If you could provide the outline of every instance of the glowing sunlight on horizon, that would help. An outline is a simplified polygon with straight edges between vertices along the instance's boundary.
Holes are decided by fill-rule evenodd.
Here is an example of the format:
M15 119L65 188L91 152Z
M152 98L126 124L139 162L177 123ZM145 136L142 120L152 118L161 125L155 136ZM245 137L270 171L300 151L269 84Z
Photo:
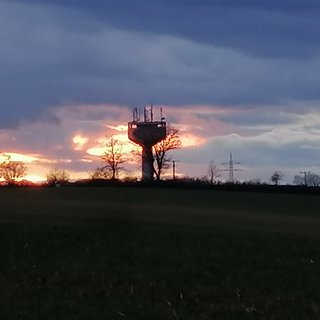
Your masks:
M7 157L5 156L9 156L11 161L17 161L27 163L31 163L39 160L39 158L37 156L33 155L27 155L22 153L14 152L4 152L4 155L1 155L0 158L0 162L7 160Z
M72 175L71 179L82 178L86 179L90 171L101 165L102 157L106 151L106 142L111 136L119 142L119 147L125 158L129 168L139 165L140 157L134 156L141 153L141 147L129 140L127 123L123 121L127 116L129 120L128 110L121 111L118 118L99 118L99 120L89 118L88 123L78 122L78 118L74 116L73 108L69 108L63 112L59 108L58 118L64 119L59 130L54 129L44 144L43 126L38 123L32 123L34 129L29 122L27 128L23 127L20 130L22 135L16 135L12 137L18 142L14 145L9 145L10 152L6 152L4 147L3 154L9 156L11 161L19 161L24 163L28 169L27 174L23 179L33 182L41 182L46 180L46 173L54 167L66 170ZM190 119L185 121L177 121L172 125L178 129L182 148L190 148L199 146L205 143L206 139L202 135L199 128L194 126L189 125ZM29 149L25 149L23 142L25 137L23 133L27 130L31 137L35 139L35 148L32 143ZM5 161L7 158L0 156L0 162ZM86 115L86 108L80 109ZM177 110L175 109L171 111L176 114ZM64 139L61 136L65 133ZM196 132L191 131L196 128ZM65 123L66 127L62 127Z
M201 137L191 134L187 133L189 134L182 134L180 135L181 143L181 147L197 147L203 145L206 141L206 139L202 137Z

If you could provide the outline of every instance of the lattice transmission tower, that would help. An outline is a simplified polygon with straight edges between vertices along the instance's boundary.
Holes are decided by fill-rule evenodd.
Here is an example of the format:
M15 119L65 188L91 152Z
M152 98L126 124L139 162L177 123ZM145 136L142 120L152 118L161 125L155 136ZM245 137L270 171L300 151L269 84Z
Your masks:
M235 162L233 159L232 153L230 153L230 157L228 162L225 162L221 164L224 165L228 165L228 168L226 169L222 169L219 171L228 171L229 175L229 182L234 183L234 172L239 171L243 171L243 169L241 169L235 168L235 164L236 165L242 164L239 162Z

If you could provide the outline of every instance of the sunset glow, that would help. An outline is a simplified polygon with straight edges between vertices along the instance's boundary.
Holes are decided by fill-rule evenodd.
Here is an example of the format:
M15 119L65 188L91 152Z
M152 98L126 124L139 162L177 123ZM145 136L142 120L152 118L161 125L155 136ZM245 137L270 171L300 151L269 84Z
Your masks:
M30 175L28 175L23 178L23 180L25 180L35 183L43 182L46 181L46 177L38 175L32 174Z
M181 146L184 147L196 147L204 144L207 141L203 138L195 135L189 134L181 134L180 138L181 140Z
M133 143L129 141L127 134L127 128L126 126L122 125L117 126L117 128L122 128L116 131L126 132L125 133L113 134L112 137L116 140L118 145L121 150L121 152L125 154L126 155L130 154L132 151L136 151L140 149L139 146L134 145ZM106 146L105 146L109 138L110 137L100 137L96 139L97 146L95 146L91 147L86 150L87 154L100 157L104 154L106 150ZM123 128L125 127L125 131Z
M120 124L116 126L108 125L107 124L107 128L120 132L127 132L127 126L122 124Z
M90 148L86 150L87 154L94 156L101 157L103 154L104 156L105 151L105 147L94 147Z
M83 136L79 134L78 134L73 137L72 141L74 145L74 149L79 151L83 149L84 145L88 142L89 139L88 138Z
M131 151L141 151L140 147L135 145L128 140L126 123L122 119L126 117L130 120L130 110L125 110L114 118L110 119L106 118L87 122L72 120L73 113L67 107L64 114L59 108L60 115L66 122L58 128L52 125L52 130L47 126L38 125L38 123L27 123L14 131L14 143L10 140L7 145L3 142L4 148L19 150L14 152L7 152L13 161L21 161L25 163L28 169L28 174L24 179L32 181L43 181L47 172L53 167L61 168L69 171L71 180L88 177L88 173L101 165L101 157L105 151L105 144L108 138L112 136L122 145L122 150L127 159L126 165L128 169L127 174L131 172L139 172L139 157L132 156ZM210 121L203 122L196 113L187 116L178 113L177 106L167 106L168 114L175 113L174 125L180 130L181 148L171 154L180 161L177 167L177 176L183 175L194 176L203 176L207 171L208 162L213 160L217 163L225 162L231 150L238 161L246 163L243 159L248 155L241 150L247 150L250 146L265 145L275 149L280 142L282 146L296 143L309 152L318 147L318 142L316 125L318 121L314 120L315 129L308 132L303 131L306 116L298 118L301 123L297 123L295 128L263 128L267 131L250 136L250 130L244 131L243 126L235 127L213 117ZM34 131L36 136L33 144L25 144L25 133ZM95 112L95 108L91 106L87 108L83 107L79 108L85 115ZM252 171L252 178L257 177L257 169L251 168L245 170L247 177ZM37 146L37 142L42 136L46 136L49 141ZM320 114L314 113L311 118L319 120ZM2 130L2 136L9 137L8 133ZM220 110L217 117L226 115ZM198 161L198 164L190 163L190 154L192 161ZM273 167L266 169L267 176ZM98 105L97 110L101 113L102 107ZM229 116L233 117L235 113L225 113ZM65 132L65 138L61 138L61 132ZM252 125L253 130L257 130L255 125ZM201 115L201 109L198 105L198 109ZM168 170L168 177L172 176ZM269 154L263 158L268 159ZM108 110L107 104L104 110ZM254 152L253 157L258 156ZM51 134L47 135L50 129Z
M17 161L27 163L31 163L39 160L39 158L33 155L20 154L20 153L5 152L5 155L9 156L11 161ZM7 157L0 154L0 162L7 160Z
M86 150L87 154L94 156L100 157L104 155L106 151L106 147L104 146L100 146L102 147L93 147ZM132 151L136 151L140 149L139 147L129 142L125 143L124 142L121 146L121 152L126 155L130 154Z

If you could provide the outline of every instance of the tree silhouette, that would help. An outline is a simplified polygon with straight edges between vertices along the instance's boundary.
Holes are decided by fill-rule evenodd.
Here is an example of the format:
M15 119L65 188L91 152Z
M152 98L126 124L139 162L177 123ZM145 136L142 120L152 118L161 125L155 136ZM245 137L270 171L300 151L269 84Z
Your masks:
M105 170L104 167L99 167L89 173L89 175L90 179L94 180L101 179L111 179L111 172L109 170Z
M320 176L311 172L309 172L304 175L305 176L299 175L295 175L293 181L294 184L297 185L313 186L315 187L320 185Z
M15 184L17 180L27 175L27 168L25 164L23 162L19 161L12 161L10 160L10 156L5 154L1 154L4 159L4 160L0 165L0 177L1 177L9 184Z
M68 172L62 169L54 168L52 168L46 175L47 183L50 185L66 184L69 180L70 176Z
M173 158L169 155L169 151L180 148L181 146L181 140L179 134L179 130L173 127L169 126L167 129L167 133L166 138L161 141L154 146L153 149L155 163L154 164L154 172L156 176L156 180L160 180L163 173L165 169L168 169Z
M118 140L113 137L107 138L104 155L102 157L101 156L102 160L105 164L103 167L95 169L97 174L98 172L100 176L105 178L107 177L113 180L117 179L120 171L123 169L120 165L127 161L126 160L123 151L123 145Z
M320 185L320 176L316 174L312 173L310 173L309 175L308 173L307 180L307 185L309 186L313 186L315 187Z
M207 174L210 184L214 184L221 175L220 171L216 165L215 166L214 161L211 161L209 164L208 168L208 172Z
M279 180L280 182L283 178L284 174L280 171L275 171L272 175L270 179L271 179L272 182L276 185L280 184L279 183Z

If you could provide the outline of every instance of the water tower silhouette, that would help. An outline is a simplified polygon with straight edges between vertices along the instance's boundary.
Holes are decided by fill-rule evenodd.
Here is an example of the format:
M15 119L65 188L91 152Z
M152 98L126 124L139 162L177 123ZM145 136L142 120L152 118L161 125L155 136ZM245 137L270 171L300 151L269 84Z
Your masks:
M154 159L152 149L154 145L162 140L166 137L166 123L162 114L162 107L161 112L160 121L153 121L153 107L152 105L149 107L144 107L143 120L141 122L141 117L139 112L137 108L134 108L133 113L133 121L128 122L128 136L130 140L142 147L142 181L149 181L153 180L154 176L154 172L153 165Z

